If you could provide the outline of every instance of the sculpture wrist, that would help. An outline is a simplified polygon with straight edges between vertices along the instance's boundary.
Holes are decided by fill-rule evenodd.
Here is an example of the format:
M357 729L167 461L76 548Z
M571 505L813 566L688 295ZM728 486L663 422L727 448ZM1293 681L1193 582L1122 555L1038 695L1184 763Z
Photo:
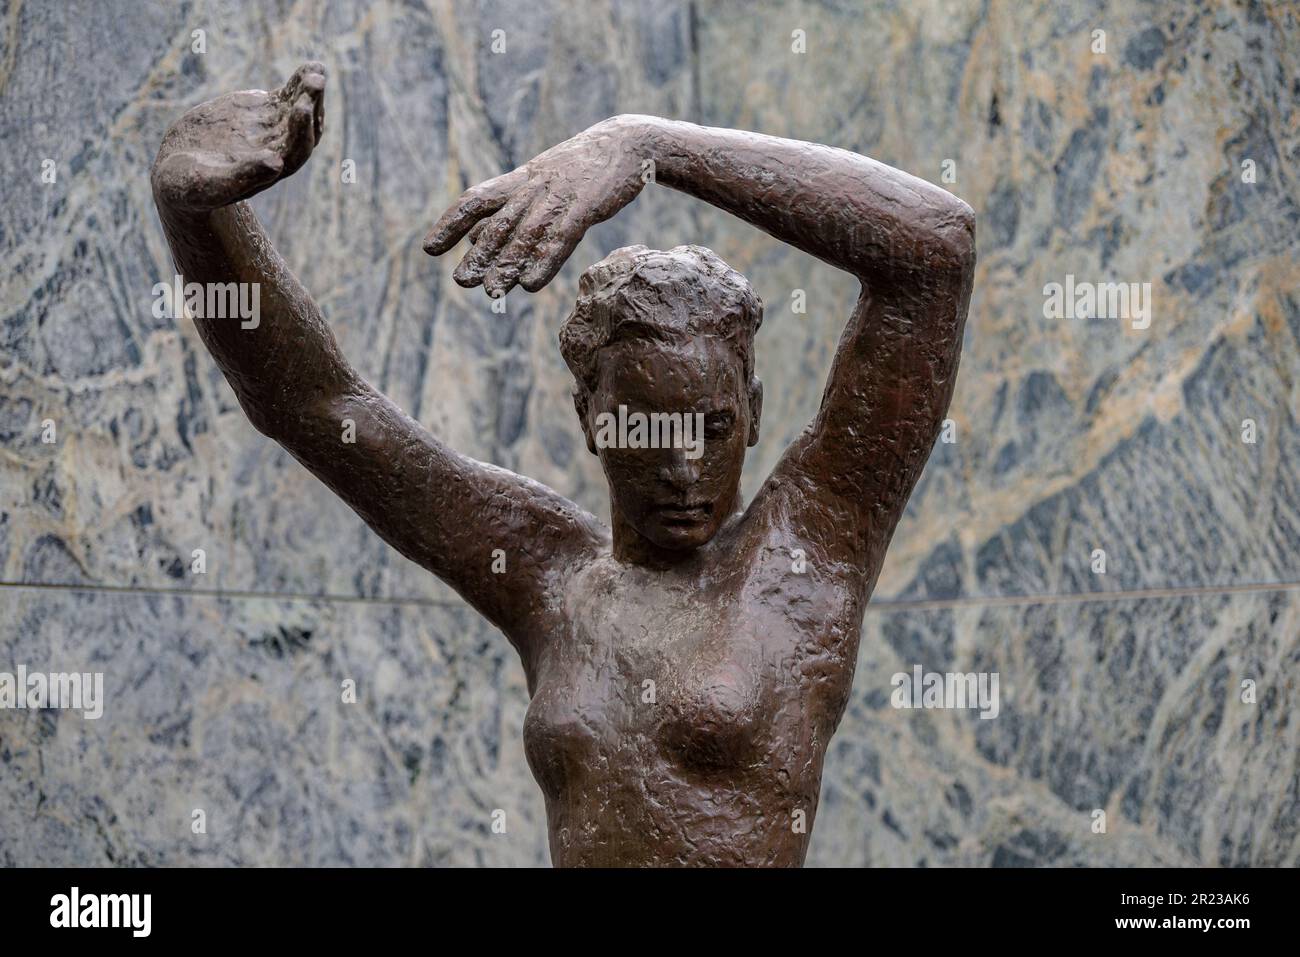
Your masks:
M686 129L699 129L693 124L642 114L626 114L616 118L624 130L632 149L643 162L648 160L653 163L654 181L660 181L669 186L681 181L686 158L684 147Z

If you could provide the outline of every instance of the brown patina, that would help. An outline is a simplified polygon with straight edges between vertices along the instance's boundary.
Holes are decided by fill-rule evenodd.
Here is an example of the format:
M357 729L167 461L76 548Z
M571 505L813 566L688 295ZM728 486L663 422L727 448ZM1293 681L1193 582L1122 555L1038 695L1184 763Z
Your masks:
M826 750L849 698L863 614L896 524L934 443L953 391L975 260L973 213L950 193L861 155L821 145L643 116L615 116L464 194L431 229L424 249L441 256L467 236L472 244L453 278L499 297L517 284L533 292L550 282L586 232L630 203L650 180L713 204L862 281L862 291L842 336L819 410L747 506L738 495L745 452L757 440L763 393L753 370L753 345L763 308L744 278L702 247L620 249L582 275L579 303L559 333L583 430L609 481L612 528L545 486L451 450L361 378L340 351L317 306L279 256L244 200L290 175L308 159L322 132L324 68L309 62L281 90L235 92L191 109L166 134L153 170L153 193L178 268L188 282L261 284L257 327L207 316L194 321L252 423L325 482L392 546L448 583L504 633L519 653L532 697L523 730L529 764L546 797L552 858L556 865L800 865L807 850ZM610 447L597 441L598 416L630 410L703 415L702 455L677 448ZM491 572L498 548L507 557L505 574ZM355 441L344 442L344 420L355 423Z

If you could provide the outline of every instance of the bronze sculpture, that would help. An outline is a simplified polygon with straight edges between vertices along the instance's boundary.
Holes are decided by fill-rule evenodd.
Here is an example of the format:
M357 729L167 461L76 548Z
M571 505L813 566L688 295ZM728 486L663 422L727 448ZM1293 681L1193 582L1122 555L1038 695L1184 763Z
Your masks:
M178 268L188 281L260 283L261 317L256 327L209 317L194 320L249 418L343 498L393 547L438 575L505 633L520 655L532 698L524 727L527 759L545 795L553 862L558 865L800 865L806 855L826 748L848 701L863 613L897 522L934 442L953 391L975 260L973 212L941 188L853 153L818 145L643 116L605 120L514 170L467 191L433 227L424 249L440 256L468 235L473 245L455 272L456 281L500 296L516 284L534 292L551 280L590 226L608 218L639 195L649 159L655 181L706 201L861 279L863 290L839 345L819 412L746 508L738 497L745 449L757 441L763 391L753 372L753 341L763 308L744 278L702 247L620 249L582 275L579 303L559 334L588 447L600 457L610 485L612 529L544 486L450 450L359 377L341 354L316 305L281 260L244 200L291 174L306 161L322 132L324 68L309 62L277 92L235 92L194 108L168 130L153 169L154 198ZM602 448L594 422L619 407L703 415L703 454L693 459L681 448ZM489 572L497 549L507 554L507 574ZM355 425L355 442L341 442L344 420Z

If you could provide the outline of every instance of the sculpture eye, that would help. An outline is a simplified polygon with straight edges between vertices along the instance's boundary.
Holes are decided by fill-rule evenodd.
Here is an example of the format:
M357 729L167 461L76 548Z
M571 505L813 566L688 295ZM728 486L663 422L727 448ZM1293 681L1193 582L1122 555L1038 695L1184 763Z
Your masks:
M704 433L706 438L724 438L731 432L734 422L734 416L728 410L706 413Z

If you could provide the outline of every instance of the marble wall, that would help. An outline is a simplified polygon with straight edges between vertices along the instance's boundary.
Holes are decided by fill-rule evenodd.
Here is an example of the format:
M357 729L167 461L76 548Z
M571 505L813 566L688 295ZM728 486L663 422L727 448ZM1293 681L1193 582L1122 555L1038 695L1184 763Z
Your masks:
M537 296L511 292L504 320L419 249L426 227L458 192L612 113L645 112L832 143L946 184L977 210L980 260L952 417L956 442L938 445L899 529L865 625L853 700L829 752L810 865L1295 865L1300 862L1300 427L1300 189L1300 5L1279 0L874 0L870 2L400 2L74 2L0 2L0 669L104 671L109 699L100 721L61 711L0 710L0 864L531 865L547 863L544 814L519 742L527 690L508 644L444 587L393 552L288 456L249 427L191 324L153 317L151 287L174 273L149 196L148 167L165 127L189 106L231 88L277 85L304 58L329 67L326 136L307 168L255 202L271 236L325 311L346 352L369 379L458 449L536 477L604 515L604 481L580 439L555 338L582 268L619 244L703 242L749 276L767 304L757 368L766 385L765 436L748 463L750 492L813 413L855 283L717 212L660 189L591 233L557 282ZM999 672L1001 714L893 709L890 676L919 664L928 670ZM1150 320L1045 317L1044 285L1076 281L1150 283ZM340 682L357 682L358 704L340 704ZM208 833L192 834L193 809L205 809ZM507 833L492 832L493 810L506 810ZM206 573L191 572L193 549L205 550Z

